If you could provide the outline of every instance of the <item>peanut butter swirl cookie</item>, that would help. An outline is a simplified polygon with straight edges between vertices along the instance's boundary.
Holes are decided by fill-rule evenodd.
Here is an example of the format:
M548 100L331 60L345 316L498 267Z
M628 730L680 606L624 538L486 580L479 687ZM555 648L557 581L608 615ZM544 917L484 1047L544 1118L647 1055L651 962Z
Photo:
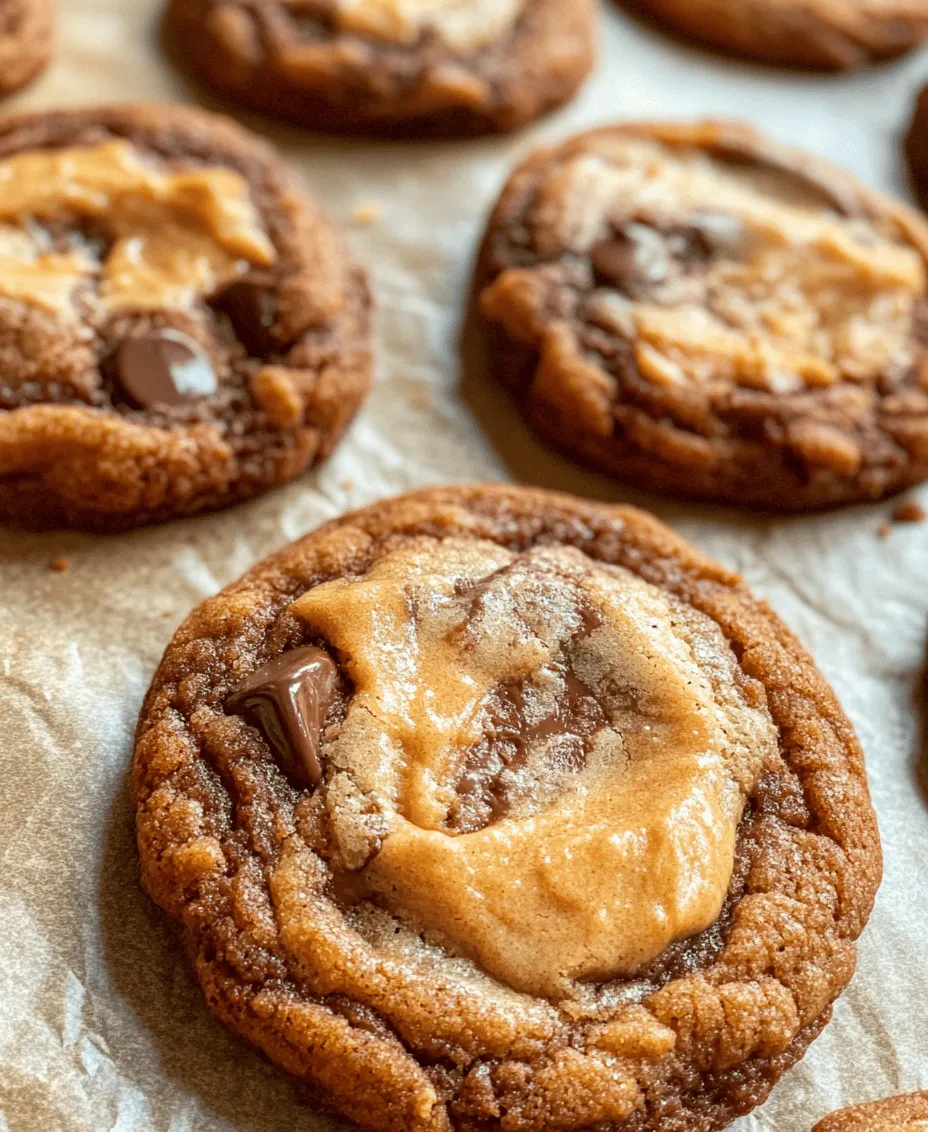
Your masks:
M846 70L896 56L920 45L928 36L928 2L924 0L741 0L736 4L726 0L626 0L627 4L688 39L741 56L772 64L829 70Z
M594 0L170 0L165 24L170 44L198 77L237 102L295 124L319 129L397 134L470 134L512 130L567 100L590 71L593 58Z
M363 400L370 380L369 298L366 280L316 203L297 189L271 149L222 117L163 105L42 114L7 120L0 131L0 520L114 530L225 506L290 479L330 451Z
M928 1127L928 1092L920 1092L847 1108L831 1114L815 1125L813 1132L924 1132Z
M22 88L33 79L47 66L53 50L55 30L55 0L1 0L0 5L0 95Z
M868 917L882 868L861 751L834 696L794 638L737 577L705 559L645 513L520 488L478 487L425 490L333 521L262 564L192 614L169 647L146 700L137 732L133 785L144 887L180 925L209 1005L225 1023L310 1087L323 1105L377 1132L522 1132L720 1127L756 1106L820 1031L854 970L855 942Z
M796 511L882 497L928 476L928 387L926 275L928 229L916 212L866 189L842 171L732 122L693 125L634 124L604 128L535 154L513 174L492 216L479 265L480 305L491 329L491 359L495 374L513 390L530 422L552 444L583 461L654 491Z

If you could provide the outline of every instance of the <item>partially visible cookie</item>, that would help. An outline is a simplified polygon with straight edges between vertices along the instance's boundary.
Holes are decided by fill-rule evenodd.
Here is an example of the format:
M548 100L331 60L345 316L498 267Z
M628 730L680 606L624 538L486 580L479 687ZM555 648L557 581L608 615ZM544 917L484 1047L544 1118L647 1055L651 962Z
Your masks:
M594 0L339 0L170 0L165 23L170 43L198 77L237 102L294 124L318 129L399 134L471 134L514 129L570 98L593 65Z
M492 371L513 391L531 423L553 446L648 490L794 511L881 497L928 477L928 298L925 293L928 228L916 212L863 187L849 174L736 123L709 122L695 125L640 123L603 128L534 154L512 175L490 220L477 272L481 309L490 327Z
M316 203L295 185L271 148L223 118L180 107L161 105L45 113L8 120L0 125L0 520L115 530L222 507L287 481L330 452L365 397L372 371L367 280Z
M928 209L928 84L919 93L911 121L904 142L905 151L912 188L923 209Z
M793 635L736 575L709 561L645 512L502 484L423 490L334 520L259 565L192 613L169 646L146 698L138 727L132 780L143 886L179 925L209 1006L222 1021L303 1082L325 1106L376 1132L710 1132L755 1108L825 1026L855 967L855 942L867 921L881 873L881 851L860 747L835 697Z
M14 91L27 84L48 64L53 48L55 12L55 0L3 0L0 4L0 94Z
M928 1127L928 1092L917 1092L844 1109L829 1115L815 1125L813 1132L924 1132Z
M928 4L923 0L742 0L737 4L727 0L627 0L629 5L686 38L734 54L772 64L830 70L845 70L895 56L919 46L928 36Z

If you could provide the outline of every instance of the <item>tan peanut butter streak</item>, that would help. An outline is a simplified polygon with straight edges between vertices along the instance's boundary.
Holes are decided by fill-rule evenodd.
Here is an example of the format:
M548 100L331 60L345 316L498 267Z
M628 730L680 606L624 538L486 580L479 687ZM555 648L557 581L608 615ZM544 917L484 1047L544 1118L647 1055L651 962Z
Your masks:
M886 224L839 215L811 186L804 189L799 179L758 166L734 165L698 151L632 138L597 139L597 152L578 152L555 166L540 184L534 206L535 253L544 260L571 251L584 255L609 236L612 226L641 220L640 236L661 241L654 231L641 231L649 216L685 224L690 217L734 217L741 226L741 239L712 257L705 269L671 273L630 298L605 286L589 300L592 319L633 343L640 373L660 386L717 380L781 392L845 380L865 382L898 368L903 372L913 361L913 312L926 287L925 267L916 250L900 242ZM518 338L533 337L528 328L540 318L524 278L545 267L504 271L484 295L484 311Z
M494 544L452 539L424 542L385 556L362 578L321 584L293 604L293 611L337 650L355 689L340 735L327 746L326 759L349 774L360 791L378 798L390 830L365 870L366 881L392 909L440 937L512 988L538 994L567 994L572 980L632 974L674 940L702 931L716 920L728 891L743 803L775 738L769 714L715 690L732 676L729 647L713 622L702 623L697 645L678 627L682 613L660 590L619 569L602 569L574 549L536 549L518 557ZM471 832L455 833L449 823L470 753L491 727L503 690L516 687L524 749L512 772L512 799L503 817ZM599 726L579 739L579 700L602 714Z
M129 142L113 141L94 146L32 151L0 161L0 296L42 306L66 318L75 318L74 296L76 287L92 274L100 273L98 297L107 310L185 308L247 271L250 265L269 265L275 258L274 248L265 233L243 177L219 166L167 172L145 162ZM77 247L63 252L51 248L42 221L96 219L114 242L101 268L90 248Z
M336 21L341 30L357 33L392 43L411 46L426 32L433 32L449 47L462 51L475 50L501 37L517 20L527 0L337 0Z

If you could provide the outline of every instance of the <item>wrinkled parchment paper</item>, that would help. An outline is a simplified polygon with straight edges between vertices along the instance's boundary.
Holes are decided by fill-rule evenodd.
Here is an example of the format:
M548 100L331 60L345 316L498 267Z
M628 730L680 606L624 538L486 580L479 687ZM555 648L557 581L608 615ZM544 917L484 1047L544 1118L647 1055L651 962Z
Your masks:
M223 1031L208 1013L161 921L139 890L126 783L133 727L149 679L176 626L192 607L267 554L333 516L386 495L435 482L510 478L599 498L643 503L721 561L740 570L801 636L838 692L864 743L886 851L886 880L859 952L859 973L822 1038L760 1111L736 1127L801 1132L832 1108L928 1084L928 805L919 790L919 688L928 613L928 525L899 526L883 541L876 536L890 506L858 507L823 517L770 519L649 499L568 465L534 442L508 403L483 376L464 320L472 259L484 216L511 164L539 142L620 117L742 115L782 138L844 163L869 182L902 191L898 138L916 89L928 75L928 53L854 77L815 77L773 72L690 50L604 6L600 66L580 97L568 109L514 138L433 144L338 142L258 123L312 183L372 270L379 305L377 386L365 410L329 465L276 493L225 513L118 537L0 534L0 1132L287 1132L338 1128L303 1106L284 1077ZM9 108L41 108L98 101L199 97L164 63L157 45L158 0L65 0L59 57L48 73ZM366 229L352 222L357 207L377 204L381 218ZM60 556L72 563L66 574L48 568Z

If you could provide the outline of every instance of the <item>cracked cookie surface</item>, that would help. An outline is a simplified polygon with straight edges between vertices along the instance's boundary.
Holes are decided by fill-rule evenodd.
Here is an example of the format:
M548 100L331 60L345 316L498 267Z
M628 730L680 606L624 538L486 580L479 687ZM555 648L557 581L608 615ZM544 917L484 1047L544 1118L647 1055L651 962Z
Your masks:
M379 1132L538 1132L548 1129L714 1129L753 1109L820 1031L854 969L855 941L868 919L882 865L861 752L836 699L792 635L736 576L707 560L647 514L533 490L498 486L426 490L335 520L263 563L191 615L165 654L144 705L137 734L133 781L143 885L180 926L211 1010L309 1087L323 1105Z
M363 400L370 381L369 298L366 280L316 203L295 186L271 149L227 120L181 107L151 106L41 114L8 120L0 128L0 516L11 522L115 530L225 506L287 481L330 452Z
M491 364L497 377L512 389L531 424L550 442L575 457L645 488L672 494L793 510L878 498L928 476L928 361L926 357L926 265L928 229L915 211L863 188L850 175L737 124L711 122L691 126L643 123L599 129L534 155L513 174L489 222L478 270L481 309L490 326Z
M206 83L239 103L308 128L393 134L470 134L512 130L569 99L593 65L594 0L170 0L165 24L173 51Z
M815 1125L813 1132L923 1132L928 1126L928 1092L917 1092L847 1108L831 1114Z
M743 57L777 65L829 70L846 70L897 56L918 46L928 37L928 4L923 0L749 0L735 5L723 0L625 0L628 7L648 16L687 39Z

